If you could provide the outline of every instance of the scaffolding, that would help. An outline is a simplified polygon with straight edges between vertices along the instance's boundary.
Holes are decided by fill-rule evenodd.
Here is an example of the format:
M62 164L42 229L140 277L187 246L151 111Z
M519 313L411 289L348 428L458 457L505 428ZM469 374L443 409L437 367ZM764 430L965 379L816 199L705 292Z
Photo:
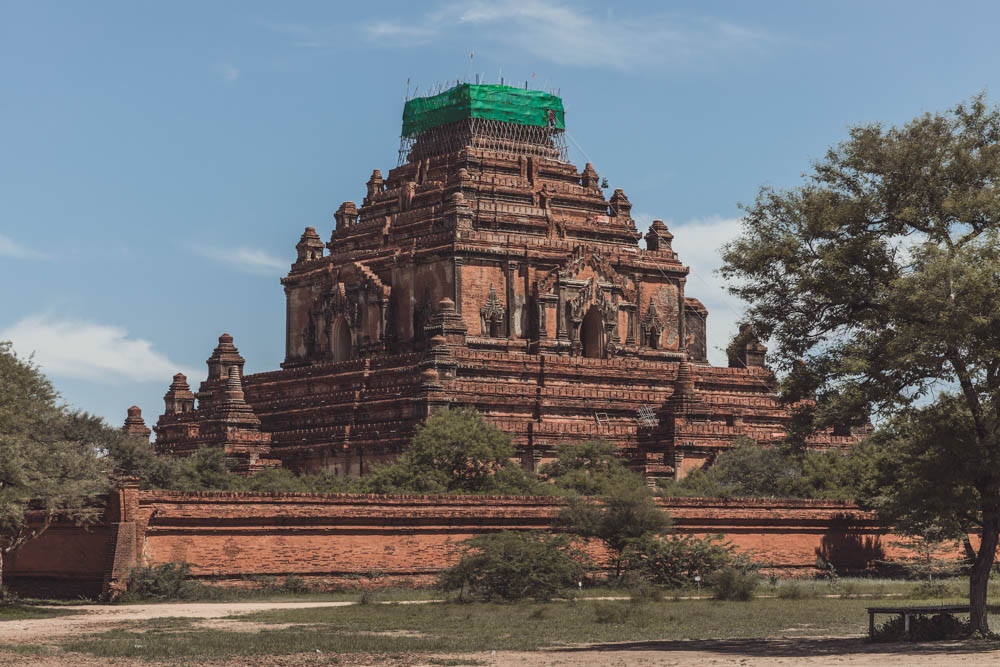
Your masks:
M401 136L397 167L411 160L418 160L433 156L456 152L468 147L514 156L529 155L568 163L568 149L564 130L558 128L535 126L482 118L469 118L427 129L414 136Z
M435 95L407 100L404 106L398 167L410 161L459 151L468 147L514 156L527 155L568 162L568 149L566 144L564 111L561 98L550 93L501 85L459 84Z

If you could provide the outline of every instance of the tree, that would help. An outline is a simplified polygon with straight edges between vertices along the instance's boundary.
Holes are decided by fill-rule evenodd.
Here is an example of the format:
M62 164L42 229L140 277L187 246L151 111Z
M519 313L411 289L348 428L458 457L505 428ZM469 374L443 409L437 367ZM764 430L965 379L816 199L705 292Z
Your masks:
M620 484L629 480L633 483L640 482L635 474L622 464L617 446L605 441L588 441L580 444L566 443L558 445L555 450L556 458L540 468L539 475L543 480L551 482L557 489L586 496L599 495L606 493Z
M569 532L585 537L599 539L613 553L615 573L619 578L622 573L623 553L630 541L648 534L657 534L669 528L671 519L656 503L651 491L642 479L633 474L634 479L624 479L609 488L599 498L574 496L560 513L556 523Z
M478 412L470 408L438 410L417 431L410 445L394 464L376 467L369 476L361 481L365 490L376 493L410 492L423 493L530 494L537 489L537 482L512 460L515 450L509 435L486 421Z
M863 422L871 411L886 417L901 415L900 436L878 441L891 460L901 461L904 451L919 458L887 482L890 495L910 497L912 504L889 502L878 504L886 517L911 528L931 521L980 531L982 541L970 574L971 628L987 632L986 586L1000 536L1000 286L1000 109L988 107L982 94L944 113L925 114L897 128L871 125L852 128L847 139L816 162L804 185L784 192L764 187L753 204L746 207L742 235L724 248L722 275L731 281L731 292L749 302L748 319L757 337L772 340L772 363L788 374L783 387L785 400L800 402L793 435L800 441L817 428ZM947 392L925 411L913 407L944 388ZM941 488L944 477L957 486L954 493ZM926 462L937 457L944 465L936 468Z
M532 532L504 531L499 533L481 535L462 542L464 552L459 562L441 573L438 585L445 590L468 590L473 596L488 600L514 601L529 598L547 601L560 591L579 582L585 571L586 555L572 547L566 536Z
M732 447L720 453L710 468L693 470L680 480L661 481L660 494L665 496L714 497L783 497L834 499L847 500L854 497L856 490L853 482L855 474L853 458L837 451L814 451L785 447L762 447L749 438L739 436Z
M103 443L94 440L90 416L69 412L57 402L58 396L50 383L31 360L22 359L14 353L9 342L0 342L0 573L4 554L13 553L29 540L38 537L57 519L70 520L83 524L96 520L104 510L103 506L94 500L108 488L108 478L96 451Z

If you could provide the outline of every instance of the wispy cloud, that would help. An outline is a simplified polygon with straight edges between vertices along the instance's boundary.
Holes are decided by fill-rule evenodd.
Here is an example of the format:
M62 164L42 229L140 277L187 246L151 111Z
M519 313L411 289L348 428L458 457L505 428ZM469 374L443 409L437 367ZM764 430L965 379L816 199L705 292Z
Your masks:
M685 295L699 299L709 310L707 337L710 362L717 365L727 365L725 349L738 328L738 324L743 312L744 304L726 291L726 283L716 271L722 266L720 250L723 245L739 235L742 223L740 218L709 217L668 225L674 235L673 248L677 253L681 262L689 266L690 271L685 288Z
M624 70L685 63L712 55L760 50L775 38L762 29L701 17L689 17L676 14L656 14L619 16L610 12L600 15L554 0L511 0L507 2L472 1L468 2L452 2L441 5L415 20L378 20L363 26L369 40L391 46L403 47L424 45L458 31L469 33L472 41L493 41L563 66L596 67ZM312 31L307 38L305 26L297 26L301 41L317 44L324 42L321 34Z
M289 271L291 261L274 256L262 250L242 246L234 249L198 245L191 249L197 254L210 260L223 263L238 270L251 273L270 275Z
M39 259L46 258L46 255L22 245L0 233L0 257L8 257L20 259Z
M81 379L103 384L117 384L124 380L136 382L169 382L171 376L178 372L184 372L193 377L197 377L197 371L183 367L153 349L153 344L145 339L129 337L128 331L121 327L75 319L59 319L49 314L27 316L0 332L0 340L10 340L17 352L25 356L33 354L45 374Z
M228 82L236 81L240 76L241 73L239 69L230 63L224 63L219 68L219 72L223 79Z

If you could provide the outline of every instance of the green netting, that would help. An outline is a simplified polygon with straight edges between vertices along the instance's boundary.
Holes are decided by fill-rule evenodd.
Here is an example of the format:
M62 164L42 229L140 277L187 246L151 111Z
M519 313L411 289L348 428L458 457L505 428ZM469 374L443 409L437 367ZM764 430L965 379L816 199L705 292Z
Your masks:
M561 98L547 93L501 85L485 85L461 84L435 96L412 99L404 104L402 136L412 137L428 129L469 118L481 118L533 126L550 127L561 130L565 129L564 112Z

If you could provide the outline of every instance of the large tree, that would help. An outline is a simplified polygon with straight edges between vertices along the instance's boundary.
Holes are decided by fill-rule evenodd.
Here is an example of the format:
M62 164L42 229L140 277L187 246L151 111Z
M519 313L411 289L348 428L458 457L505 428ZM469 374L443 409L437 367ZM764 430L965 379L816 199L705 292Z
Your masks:
M9 342L0 342L0 573L4 554L13 552L27 541L40 535L57 519L85 523L96 519L104 509L102 504L94 502L99 494L107 490L108 479L97 451L107 445L95 439L92 420L88 416L67 411L58 401L58 397L51 384L32 361L20 358L12 350Z
M741 237L724 247L723 275L731 281L731 291L749 303L748 315L756 335L773 342L772 362L788 374L784 394L789 401L815 397L816 403L801 403L794 435L801 438L819 427L854 423L872 413L899 419L893 436L880 439L886 460L918 459L877 481L884 501L878 504L887 517L914 531L932 524L979 531L981 540L969 581L973 629L987 631L986 586L1000 536L1000 176L1000 112L980 95L943 113L927 113L897 128L875 124L851 128L848 138L815 163L801 186L784 192L765 187L746 210ZM937 463L923 465L928 456Z
M418 428L409 446L393 464L374 467L370 476L361 478L359 485L364 491L376 493L463 493L486 494L533 494L538 486L537 481L512 460L516 450L509 435L487 421L473 407L438 410Z

